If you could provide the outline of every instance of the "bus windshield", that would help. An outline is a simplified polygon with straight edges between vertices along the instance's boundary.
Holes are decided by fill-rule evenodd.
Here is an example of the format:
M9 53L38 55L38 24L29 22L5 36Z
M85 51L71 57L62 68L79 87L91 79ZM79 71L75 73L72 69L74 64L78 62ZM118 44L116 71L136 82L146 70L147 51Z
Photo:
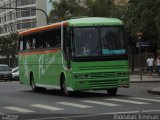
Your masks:
M123 38L122 29L121 27L85 27L83 28L74 28L73 40L73 52L75 57L79 57L96 56L103 56L116 55L125 54L126 52L126 50L124 48L124 42Z

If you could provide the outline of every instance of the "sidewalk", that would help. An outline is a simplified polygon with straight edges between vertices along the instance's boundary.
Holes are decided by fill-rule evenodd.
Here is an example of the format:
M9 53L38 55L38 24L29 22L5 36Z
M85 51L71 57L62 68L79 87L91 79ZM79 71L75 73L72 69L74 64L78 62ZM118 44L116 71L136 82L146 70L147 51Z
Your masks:
M158 95L160 95L160 87L156 88L155 88L148 90L148 93Z
M131 74L130 77L130 81L131 83L135 83L150 82L159 82L160 85L160 78L157 74L153 74L151 78L150 79L149 75L145 74L142 75L142 80L140 74ZM154 88L146 91L148 91L148 93L153 94L160 95L160 87L156 88Z
M160 77L157 74L153 74L151 78L149 76L148 74L142 74L142 77L141 76L140 74L132 74L130 75L130 81L131 83L137 83L137 82L160 82ZM142 79L141 79L142 78Z

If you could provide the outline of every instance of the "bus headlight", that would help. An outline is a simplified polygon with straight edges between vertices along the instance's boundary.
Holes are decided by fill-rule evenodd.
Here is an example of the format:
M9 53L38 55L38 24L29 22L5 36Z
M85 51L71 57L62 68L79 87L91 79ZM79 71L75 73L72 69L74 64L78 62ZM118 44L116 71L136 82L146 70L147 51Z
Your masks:
M128 88L129 87L129 83L124 80L123 82L122 80L119 86L120 87L124 88Z
M90 74L74 74L74 78L82 79L86 78L90 78Z
M127 72L121 72L117 73L117 76L128 76L130 74Z

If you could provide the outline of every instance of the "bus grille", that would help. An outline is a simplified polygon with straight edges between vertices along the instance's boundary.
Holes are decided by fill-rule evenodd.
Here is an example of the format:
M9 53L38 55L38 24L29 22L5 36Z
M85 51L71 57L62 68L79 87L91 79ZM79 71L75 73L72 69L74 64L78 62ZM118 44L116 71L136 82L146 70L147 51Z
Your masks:
M118 85L118 80L98 80L94 81L88 81L88 84L90 88L97 89L105 88L112 87L117 87Z
M113 66L88 66L90 67L85 66L81 67L83 66L79 67L79 70L100 70L105 69L105 70L109 69L113 69L111 70L116 69L126 69L126 66L124 65L117 65Z
M114 72L102 72L98 73L91 73L90 76L92 78L111 78L116 76L118 75Z
M82 73L76 74L78 75L74 78L76 78L80 81L86 81L89 88L94 90L98 89L96 90L111 88L115 88L119 86L119 81L124 79L128 79L128 77L127 66L125 65L121 65L115 64L117 65L112 65L96 66L80 66L78 67L79 71L82 71Z
M127 73L129 72L101 72L95 73L91 72L93 73L85 73L75 74L75 78L80 80L84 79L82 80L97 80L102 79L100 80L106 79L104 80L117 79L120 77L121 79L122 77L126 77L129 75Z

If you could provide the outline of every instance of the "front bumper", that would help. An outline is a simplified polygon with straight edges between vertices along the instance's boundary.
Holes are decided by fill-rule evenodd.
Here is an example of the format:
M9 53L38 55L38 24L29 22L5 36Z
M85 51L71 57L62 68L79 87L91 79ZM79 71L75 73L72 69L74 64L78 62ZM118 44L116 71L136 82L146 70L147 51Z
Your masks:
M108 78L93 80L78 80L74 79L72 85L73 86L70 86L74 91L79 90L85 90L83 91L90 90L105 90L111 88L121 88L119 87L128 88L129 86L129 78L127 77L123 77L125 78L121 78L117 79L118 78L106 79Z

